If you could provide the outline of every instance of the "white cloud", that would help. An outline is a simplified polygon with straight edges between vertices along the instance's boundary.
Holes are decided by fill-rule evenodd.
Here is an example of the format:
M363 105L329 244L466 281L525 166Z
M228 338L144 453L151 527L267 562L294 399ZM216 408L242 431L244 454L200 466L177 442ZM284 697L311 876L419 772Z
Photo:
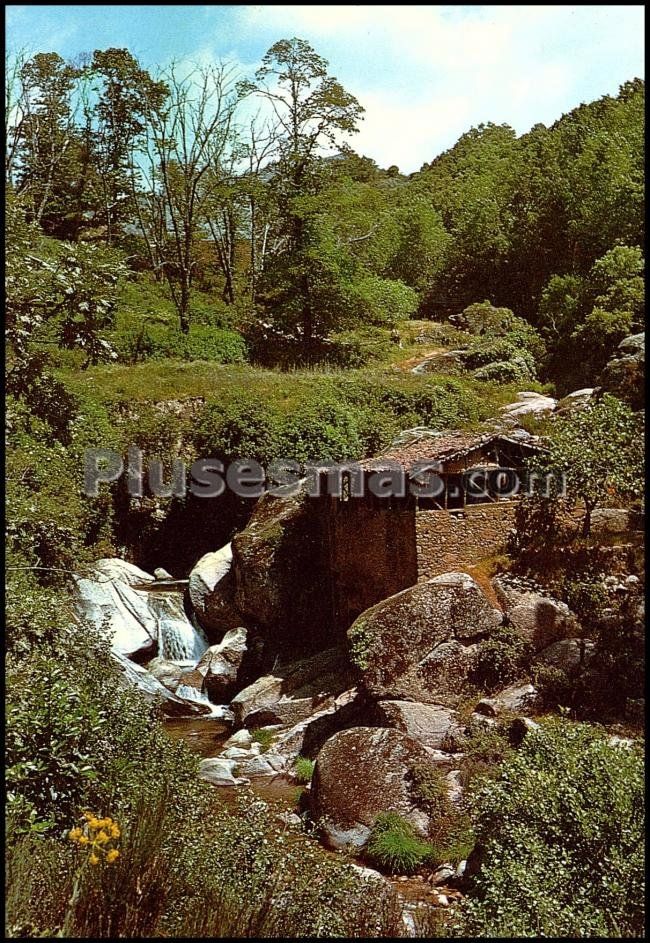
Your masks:
M298 35L307 39L331 62L332 70L367 109L360 133L353 138L354 147L384 164L397 163L403 171L412 171L450 145L471 126L489 120L509 123L521 134L539 121L550 123L582 100L616 92L619 83L641 73L643 58L643 7L602 6L580 7L564 6L323 6L260 5L235 7L241 32L268 36L271 42L283 36Z

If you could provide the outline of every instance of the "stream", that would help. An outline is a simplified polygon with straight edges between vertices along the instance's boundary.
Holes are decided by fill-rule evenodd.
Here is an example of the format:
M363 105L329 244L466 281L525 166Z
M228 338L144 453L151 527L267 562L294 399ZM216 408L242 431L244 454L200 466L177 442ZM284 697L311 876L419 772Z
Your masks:
M206 758L218 755L224 743L232 733L231 726L213 717L167 718L164 722L164 728L171 739L184 742L190 750L202 758ZM455 889L444 886L432 887L423 875L408 876L386 876L405 903L412 906L438 906L438 895L444 894L450 901L460 896ZM249 787L255 794L268 803L276 815L296 811L296 792L298 788L295 782L284 776L251 778ZM292 839L317 847L324 857L341 859L342 853L329 849L303 831L291 830ZM214 786L225 803L234 806L238 787ZM349 862L366 869L369 864L361 858L349 857Z

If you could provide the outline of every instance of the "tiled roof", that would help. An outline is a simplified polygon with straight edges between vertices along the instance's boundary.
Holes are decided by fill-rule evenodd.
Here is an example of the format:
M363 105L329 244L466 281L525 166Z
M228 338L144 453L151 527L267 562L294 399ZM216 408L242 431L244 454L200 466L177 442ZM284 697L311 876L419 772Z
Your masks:
M381 455L366 460L360 463L367 470L377 470L388 467L396 463L406 468L419 461L434 460L444 463L472 452L480 450L495 442L502 442L522 447L527 451L536 451L534 441L523 441L519 438L512 438L502 433L489 432L471 433L455 430L438 434L425 430L416 433L410 441L406 438L402 444L393 444Z

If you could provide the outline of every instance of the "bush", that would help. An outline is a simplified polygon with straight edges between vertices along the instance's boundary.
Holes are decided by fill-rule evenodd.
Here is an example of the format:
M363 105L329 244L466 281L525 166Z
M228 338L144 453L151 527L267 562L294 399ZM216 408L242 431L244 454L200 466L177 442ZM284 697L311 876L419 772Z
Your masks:
M486 381L515 382L532 379L535 379L535 370L531 369L529 361L522 355L513 355L510 360L491 363L474 371L473 375L476 380Z
M371 861L392 873L412 873L424 864L433 852L432 846L417 838L410 823L396 813L389 812L378 815L372 830L365 852Z
M294 766L295 770L295 777L298 783L305 784L311 782L315 766L315 761L311 759L301 756L297 756Z
M242 393L225 402L207 402L197 425L195 433L195 442L200 455L219 458L226 463L239 458L248 458L256 460L266 467L281 454L282 442L282 416L278 409L255 394Z
M119 357L123 362L134 363L150 359L155 360L177 359L194 361L201 360L219 363L242 363L248 360L248 351L246 343L241 335L233 331L200 324L192 324L187 336L178 329L165 325L143 323L132 327L117 335L115 342Z
M375 275L368 275L353 282L351 295L358 308L358 314L359 320L365 323L384 324L391 324L411 318L418 308L418 295L416 291L399 280L382 278Z
M487 640L483 641L479 646L470 677L470 682L479 688L490 692L505 686L519 678L533 654L532 646L526 642L512 626L504 625L496 628Z
M465 936L581 937L642 936L643 930L644 873L644 787L643 758L637 750L611 746L601 732L586 725L555 720L546 722L540 730L528 734L519 750L509 754L497 779L483 783L472 801L473 817L482 864L474 883L472 896L465 901L456 931Z
M253 742L260 744L263 753L268 751L273 743L274 739L274 734L272 730L261 728L256 728L251 730L251 737Z

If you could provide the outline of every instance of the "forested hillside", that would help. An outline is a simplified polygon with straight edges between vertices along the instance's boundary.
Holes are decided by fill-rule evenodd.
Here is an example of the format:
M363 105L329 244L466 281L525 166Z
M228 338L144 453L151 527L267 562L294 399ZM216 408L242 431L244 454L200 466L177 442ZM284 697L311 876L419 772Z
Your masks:
M55 52L13 56L6 68L7 609L8 934L19 937L581 936L638 936L643 928L643 611L643 562L644 82L640 79L519 136L508 125L480 124L409 176L353 150L364 107L304 39L276 41L253 76L227 65L145 69L128 48L97 49L67 62ZM454 680L454 703L370 690L371 660L393 650L368 647L369 625L384 633L383 599L315 652L291 627L341 573L312 573L320 538L303 511L226 492L211 502L179 494L128 493L124 477L83 493L86 451L140 449L166 464L210 456L224 463L367 459L424 432L471 442L496 431L539 452L531 469L567 473L566 507L554 494L524 500L503 554L487 554L452 584L471 593L471 668ZM364 852L336 855L321 848L315 802L327 802L326 737L310 742L296 719L337 736L385 727L387 752L406 730L390 716L416 706L437 732L404 780L430 829L425 835L388 805L367 825ZM160 625L167 617L212 657L210 697L198 661L170 655L162 627L153 649L119 652L102 635L115 615L98 603L97 625L78 612L79 585L126 581L117 609L130 612L135 591L161 566L156 579L189 588L169 611L147 602ZM239 730L225 743L210 731L203 763L217 760L217 786L243 788L234 760L267 767L292 718L283 793L222 799L225 790L197 779L198 757L216 706ZM517 683L535 687L535 721L498 697ZM459 619L455 602L427 604L427 638ZM218 554L217 577L195 597L197 564ZM422 613L408 595L403 626L417 625ZM184 721L189 745L173 742L168 729ZM579 528L567 530L565 508L581 513ZM247 690L256 720L240 720ZM368 559L374 560L378 530L368 531ZM360 741L341 777L366 753ZM213 604L217 629L200 619ZM429 770L431 749L443 765Z

